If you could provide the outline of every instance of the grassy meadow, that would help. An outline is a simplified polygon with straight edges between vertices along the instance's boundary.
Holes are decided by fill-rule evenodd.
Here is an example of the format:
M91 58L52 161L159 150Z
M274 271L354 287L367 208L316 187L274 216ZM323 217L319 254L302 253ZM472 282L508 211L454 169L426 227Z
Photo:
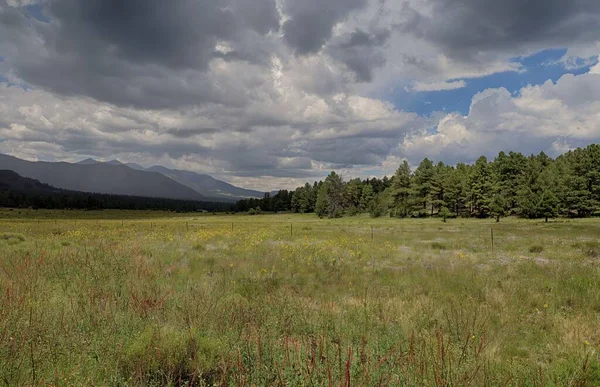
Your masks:
M358 217L323 221L312 215L223 216L113 211L93 212L0 210L0 385L99 385L374 386L421 385L600 386L600 220L559 220L551 222L504 219L497 224L492 220L405 220Z

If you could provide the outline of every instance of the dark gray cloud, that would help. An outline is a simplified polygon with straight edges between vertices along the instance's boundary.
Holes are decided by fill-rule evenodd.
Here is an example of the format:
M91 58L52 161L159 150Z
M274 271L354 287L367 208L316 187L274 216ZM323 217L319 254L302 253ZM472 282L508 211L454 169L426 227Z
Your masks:
M131 62L157 64L177 68L205 69L213 54L216 41L234 39L248 27L259 33L264 34L279 28L279 17L274 0L263 0L253 1L250 8L247 1L236 0L87 0L54 0L49 3L50 18L61 22L57 36L60 40L55 41L55 47L58 52L68 53L76 51L94 55L109 55L123 58Z
M106 54L137 63L147 63L163 65L175 68L190 68L201 69L206 67L217 40L230 38L235 32L234 17L230 11L221 9L218 1L204 0L177 0L173 1L153 0L55 0L49 4L50 18L61 22L54 45L57 52L66 54L76 52L97 56Z
M258 0L252 2L252 7L244 0L48 0L45 11L51 21L47 23L26 17L26 10L8 6L4 0L0 0L7 11L0 13L1 30L7 30L22 40L18 45L13 44L13 55L8 55L15 74L29 84L68 96L81 95L123 106L154 109L178 107L210 103L240 106L247 102L243 92L247 86L215 79L208 72L212 59L221 58L230 62L244 61L261 66L269 65L268 32L279 30L279 14L274 0ZM228 43L227 52L219 52L216 48L220 42Z
M353 32L343 37L329 46L327 52L333 58L345 64L348 69L354 73L357 81L362 82L368 82L372 81L375 69L384 65L386 61L385 54L382 48L388 40L390 36L390 30L384 30L371 33L358 29Z
M426 8L430 9L430 15L405 5L403 13L406 19L399 24L402 31L433 42L444 50L446 54L456 59L470 60L481 52L500 51L510 51L515 55L519 49L535 49L570 46L574 43L597 42L600 29L600 0L508 0L504 1L490 0L428 0Z
M318 52L331 38L334 25L346 18L350 12L365 7L368 0L286 0L284 4L284 12L289 18L283 26L286 41L299 55L303 55Z
M325 162L337 165L339 167L348 167L358 165L376 165L382 162L385 158L397 144L381 138L361 138L352 137L348 138L321 140L314 140L307 144L304 149L311 158L317 161Z
M416 161L426 155L436 159L464 161L491 149L510 147L516 135L525 137L516 147L524 151L555 146L555 139L570 131L574 139L565 144L578 144L597 137L596 107L587 103L599 99L592 75L567 78L559 86L530 91L529 101L506 92L479 96L468 118L442 114L428 119L395 110L393 105L368 96L382 95L381 89L416 82L442 83L447 80L504 71L508 58L542 48L569 47L598 40L600 4L599 0L504 0L424 0L410 2L415 8L381 0L276 0L252 0L41 0L47 19L27 16L27 9L13 6L24 1L0 0L0 69L0 76L30 85L31 89L9 88L0 82L0 150L37 156L47 154L60 158L76 155L109 158L111 154L154 163L181 163L187 168L250 177L297 177L323 175L323 168L345 168L356 171L383 168L398 157L409 156ZM438 132L426 131L428 127L438 127Z

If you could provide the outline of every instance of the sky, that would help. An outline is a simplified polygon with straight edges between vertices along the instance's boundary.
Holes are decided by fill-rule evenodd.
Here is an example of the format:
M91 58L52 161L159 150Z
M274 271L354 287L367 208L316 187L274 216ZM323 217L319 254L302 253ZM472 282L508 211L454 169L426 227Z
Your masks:
M73 162L88 158L134 162L147 167L157 165L209 174L240 186L261 190L292 189L308 181L321 179L334 169L347 178L391 175L404 159L416 166L424 157L447 163L472 162L482 154L493 159L501 150L556 155L600 140L600 0L581 0L267 0L0 0L0 152L29 160Z

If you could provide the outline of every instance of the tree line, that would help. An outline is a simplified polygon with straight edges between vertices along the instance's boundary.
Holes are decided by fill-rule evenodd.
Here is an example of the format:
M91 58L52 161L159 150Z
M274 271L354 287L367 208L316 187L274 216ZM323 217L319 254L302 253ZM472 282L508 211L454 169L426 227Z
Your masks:
M158 198L126 196L121 195L99 194L79 192L35 193L0 190L0 207L11 208L56 209L101 210L108 209L131 210L156 210L180 212L195 212L206 211L213 212L230 211L233 203L211 202L200 202L196 201Z
M528 156L515 152L501 152L491 161L482 155L473 165L461 163L454 166L434 162L426 158L413 170L405 160L391 178L353 179L345 182L340 174L333 172L323 181L307 184L291 192L283 190L272 196L268 193L261 199L252 199L236 202L235 211L291 211L299 213L315 213L319 216L333 218L368 212L373 218L387 215L400 218L437 216L444 218L457 217L494 218L498 221L505 216L516 216L547 219L559 216L576 217L587 217L600 214L600 145L592 144L585 148L578 148L553 159L544 153Z

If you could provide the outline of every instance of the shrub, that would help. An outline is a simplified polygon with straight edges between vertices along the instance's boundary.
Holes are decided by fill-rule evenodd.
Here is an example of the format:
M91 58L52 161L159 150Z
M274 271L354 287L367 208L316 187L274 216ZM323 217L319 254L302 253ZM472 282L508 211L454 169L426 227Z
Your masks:
M358 207L352 206L347 209L346 214L348 216L356 216L359 212L357 208Z
M431 248L435 250L445 250L448 248L445 245L439 242L434 242L431 244Z
M168 326L161 327L148 327L127 344L121 364L121 370L126 378L137 384L150 385L186 385L197 384L201 380L211 386L217 381L221 373L219 362L225 355L225 347L219 340L201 335L195 330L181 330Z
M371 218L378 218L384 215L387 211L385 205L382 200L377 199L373 199L369 204L367 210L370 215Z
M248 212L249 215L260 215L262 211L260 207L255 207L257 208L251 208Z
M530 253L540 253L544 251L544 247L540 245L534 245L530 247L529 250Z
M442 208L439 213L439 216L442 218L443 222L446 222L447 220L452 214L447 207L442 207Z

